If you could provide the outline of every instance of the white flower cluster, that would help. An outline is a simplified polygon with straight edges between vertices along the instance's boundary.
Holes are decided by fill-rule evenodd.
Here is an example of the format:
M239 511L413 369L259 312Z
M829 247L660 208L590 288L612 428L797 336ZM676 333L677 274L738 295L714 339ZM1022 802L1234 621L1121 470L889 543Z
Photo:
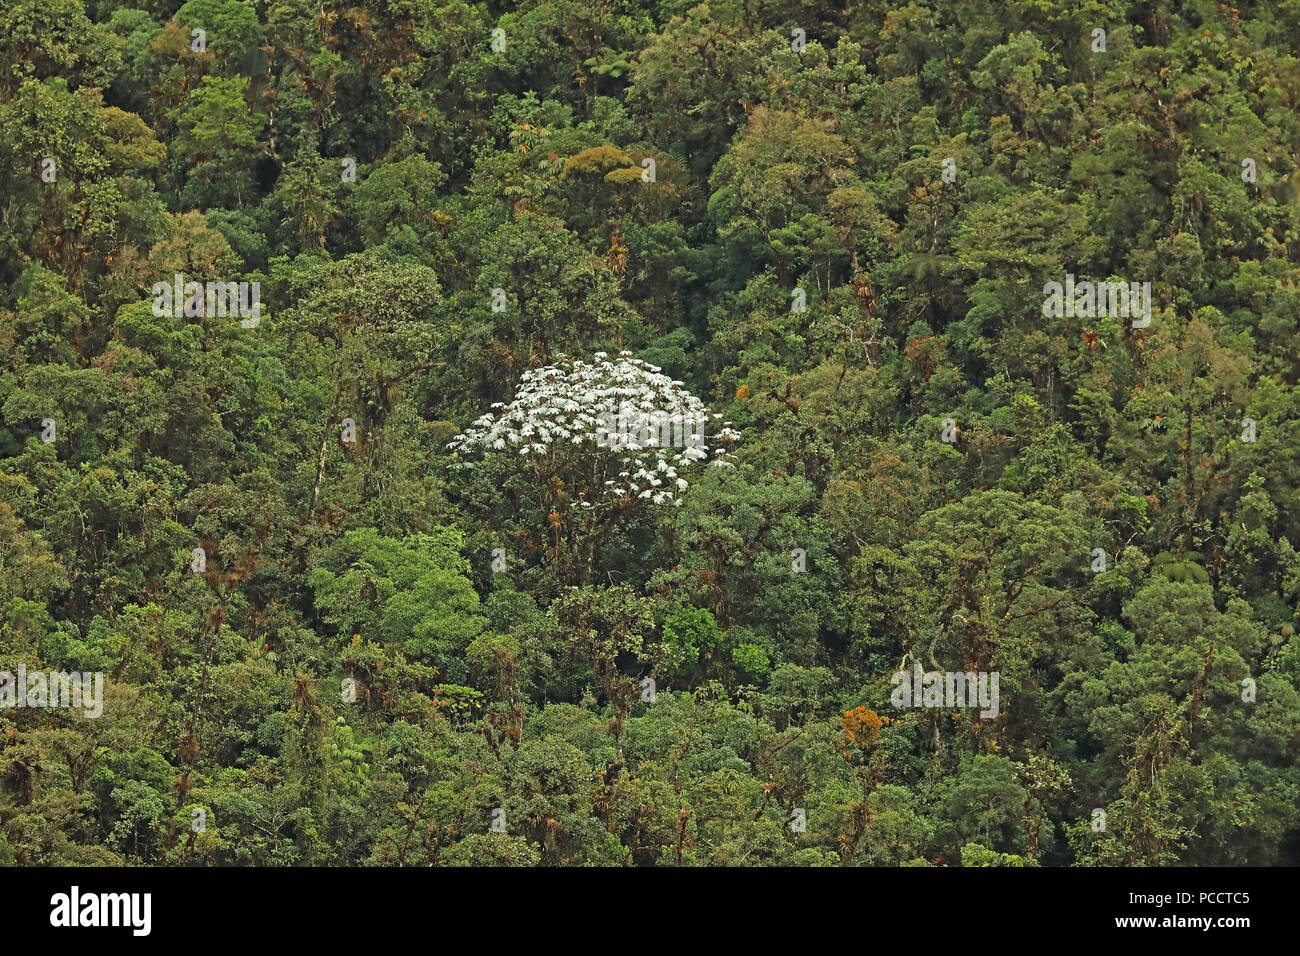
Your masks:
M584 452L605 458L604 496L615 499L648 499L655 504L680 503L677 495L690 485L678 471L708 458L717 466L730 466L728 447L739 435L725 421L713 436L705 434L705 426L720 419L678 381L662 374L659 368L622 353L612 362L604 352L596 352L592 364L560 355L560 363L524 373L512 403L494 403L495 412L482 416L448 444L456 454L516 449L519 455L548 455L579 445ZM592 507L594 503L583 499L582 507Z

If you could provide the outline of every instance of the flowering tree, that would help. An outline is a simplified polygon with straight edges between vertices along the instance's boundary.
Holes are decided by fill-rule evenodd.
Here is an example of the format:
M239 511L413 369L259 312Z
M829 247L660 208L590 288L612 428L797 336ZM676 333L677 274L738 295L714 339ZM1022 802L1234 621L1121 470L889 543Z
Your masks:
M659 368L622 353L615 362L599 351L593 364L561 356L561 363L525 372L513 402L493 404L498 413L484 415L448 444L457 454L515 449L517 454L568 459L578 456L604 464L613 475L578 502L583 508L595 507L595 496L616 500L649 499L656 504L672 503L689 484L678 472L695 462L712 458L713 465L729 465L729 447L738 435L724 422L712 437L705 430L720 418L678 382L661 373Z
M580 564L589 570L593 556L592 548L619 513L642 504L678 504L680 493L690 485L682 473L701 461L724 467L730 465L729 447L739 435L682 385L625 351L614 360L598 351L591 363L561 355L559 363L525 372L511 403L499 403L448 444L462 467L471 467L477 455L514 453L533 471L548 511L557 558L566 535L582 554Z

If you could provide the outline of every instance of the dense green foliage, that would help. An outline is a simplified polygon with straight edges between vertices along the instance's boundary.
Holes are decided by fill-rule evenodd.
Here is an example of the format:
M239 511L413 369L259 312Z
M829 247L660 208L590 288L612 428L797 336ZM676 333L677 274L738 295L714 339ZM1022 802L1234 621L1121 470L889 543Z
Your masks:
M0 709L0 862L21 864L362 865L1248 865L1300 863L1300 287L1300 2L1085 1L534 0L513 4L432 0L5 0L0 28L0 670L103 672L103 716L56 708ZM675 503L613 492L589 444L541 456L491 448L470 463L448 443L515 394L525 371L626 351L680 381L737 431L729 468L696 463ZM913 666L1000 674L1000 712L893 706L890 675ZM1151 283L1152 322L1044 315L1044 284L1072 276ZM153 285L174 278L260 284L261 321L156 312Z

